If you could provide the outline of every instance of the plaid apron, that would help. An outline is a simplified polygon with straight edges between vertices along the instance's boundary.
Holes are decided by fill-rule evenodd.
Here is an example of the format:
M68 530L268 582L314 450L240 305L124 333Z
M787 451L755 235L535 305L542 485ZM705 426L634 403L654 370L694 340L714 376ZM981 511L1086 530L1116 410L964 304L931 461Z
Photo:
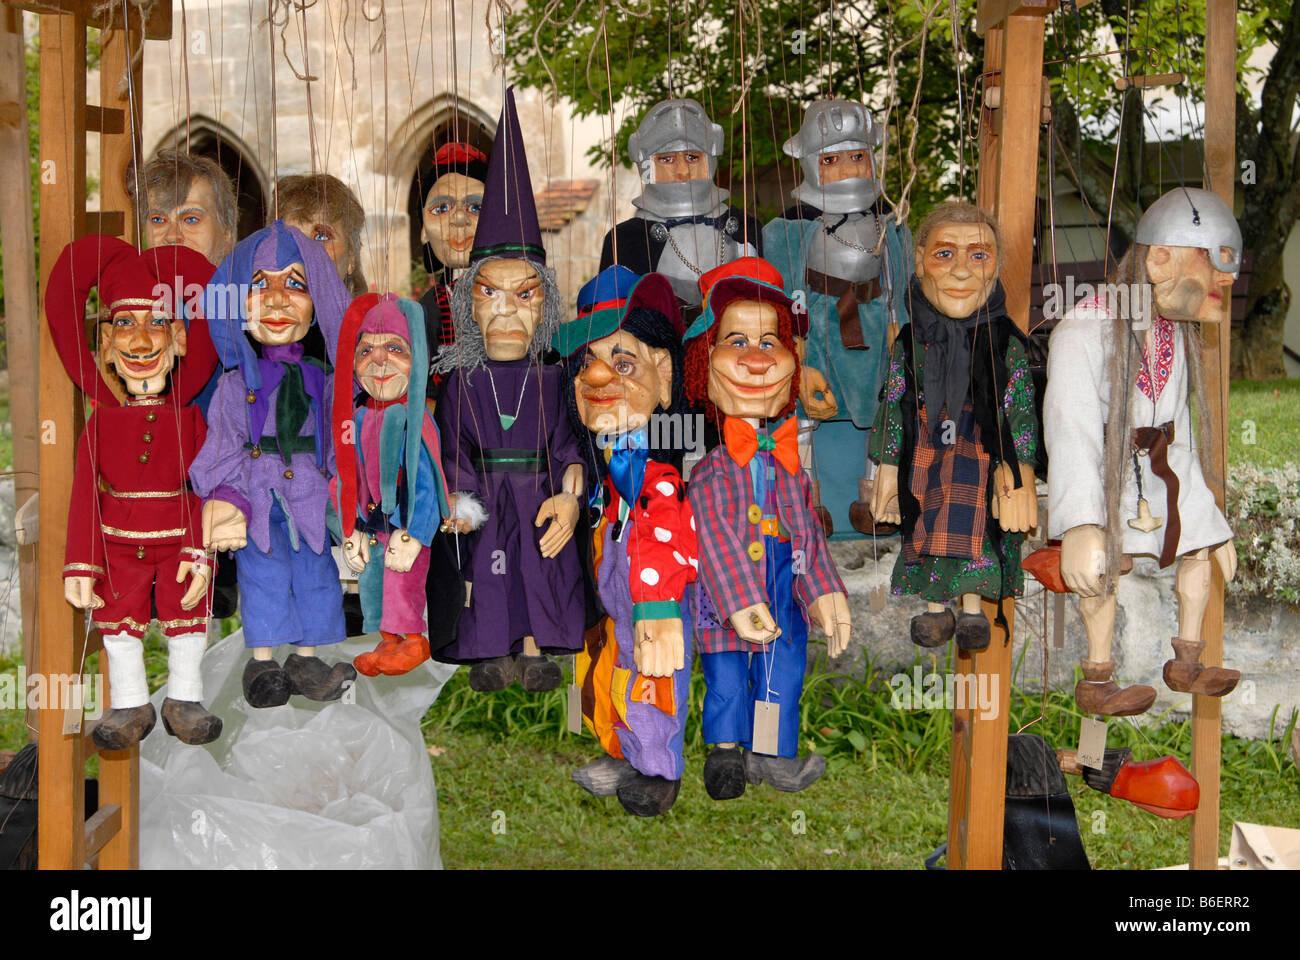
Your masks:
M933 436L924 404L919 405L915 449L908 482L910 491L920 505L920 514L901 552L905 563L915 563L928 556L973 560L981 557L987 521L989 458L979 443L979 428L975 421L972 403L968 400L963 408L954 443L945 444Z

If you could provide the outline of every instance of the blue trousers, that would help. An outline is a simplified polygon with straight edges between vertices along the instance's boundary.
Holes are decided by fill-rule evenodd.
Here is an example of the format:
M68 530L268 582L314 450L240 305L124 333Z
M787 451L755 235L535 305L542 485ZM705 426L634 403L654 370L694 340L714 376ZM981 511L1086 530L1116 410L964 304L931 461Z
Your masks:
M296 552L291 546L286 519L278 504L273 501L270 517L270 550L264 553L252 541L236 552L242 624L246 647L275 646L287 643L299 645L318 645L342 642L346 638L339 573L328 545L317 555L302 541Z
M764 539L767 561L766 586L770 610L782 634L762 651L751 653L745 650L700 654L706 685L702 717L703 740L707 743L735 742L751 749L755 701L771 701L780 705L777 756L797 757L801 716L800 701L806 669L807 643L807 623L792 597L791 543L767 535Z

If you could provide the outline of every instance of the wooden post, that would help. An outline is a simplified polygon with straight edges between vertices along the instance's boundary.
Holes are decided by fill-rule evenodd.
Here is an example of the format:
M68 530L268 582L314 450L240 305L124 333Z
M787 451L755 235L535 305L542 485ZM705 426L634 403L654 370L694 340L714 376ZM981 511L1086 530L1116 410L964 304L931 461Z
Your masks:
M1206 23L1206 72L1205 157L1210 180L1206 185L1233 208L1236 171L1235 138L1236 58L1236 0L1208 0ZM1191 772L1200 785L1200 804L1192 819L1189 865L1192 869L1216 869L1219 857L1221 706L1219 697L1193 696ZM1203 371L1206 390L1210 397L1209 414L1216 441L1212 451L1212 476L1208 478L1219 508L1224 509L1230 347L1231 297L1224 297L1221 323L1204 329ZM1223 664L1224 580L1216 564L1211 564L1212 576L1209 600L1202 626L1201 638L1206 644L1201 660L1207 666Z

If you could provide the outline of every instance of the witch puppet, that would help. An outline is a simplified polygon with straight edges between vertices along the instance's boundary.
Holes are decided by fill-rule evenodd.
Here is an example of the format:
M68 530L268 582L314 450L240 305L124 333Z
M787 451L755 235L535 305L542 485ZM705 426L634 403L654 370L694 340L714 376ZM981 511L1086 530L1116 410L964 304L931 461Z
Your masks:
M457 533L454 546L465 598L454 634L441 637L432 656L444 662L472 664L468 682L477 691L501 691L517 679L526 691L554 690L562 680L561 668L546 655L571 654L581 649L586 618L583 566L575 539L584 487L584 460L565 408L562 370L541 360L563 316L564 305L553 270L547 266L513 93L509 87L490 161L482 209L468 267L451 295L456 341L440 351L433 370L448 377L437 409L452 516L446 526ZM438 590L438 571L430 573L430 596Z
M800 161L804 179L790 194L795 203L763 229L763 254L782 274L786 293L806 304L809 332L805 341L800 390L801 441L811 465L815 503L823 507L828 536L887 535L896 529L877 524L868 510L871 468L867 454L868 433L873 423L880 389L888 368L890 333L907 322L907 290L912 268L912 239L906 225L895 221L883 196L876 161L885 133L862 104L844 100L818 100L807 108L800 130L783 145L784 154Z
M1061 538L1060 573L1065 587L1077 594L1089 644L1075 696L1080 708L1097 715L1122 716L1144 713L1155 700L1155 688L1140 684L1122 686L1113 680L1112 644L1119 576L1137 555L1155 556L1163 569L1177 562L1178 634L1172 640L1174 657L1164 664L1164 681L1171 691L1221 697L1232 691L1241 677L1237 670L1202 663L1201 627L1210 592L1211 562L1218 565L1226 582L1234 577L1237 561L1232 532L1206 481L1213 440L1202 373L1199 325L1219 323L1241 262L1242 240L1239 226L1225 201L1205 189L1177 188L1160 197L1139 219L1134 244L1109 277L1108 290L1127 292L1127 297L1094 297L1076 304L1052 332L1044 413L1049 455L1049 535Z
M725 441L705 455L692 474L688 493L698 528L701 587L695 637L706 685L703 713L703 738L714 747L703 766L706 791L717 801L741 796L748 784L768 783L782 791L801 791L825 773L825 759L817 754L799 757L800 704L807 657L808 619L818 624L826 635L829 655L836 658L848 647L851 625L846 596L812 504L810 483L799 462L795 410L800 372L795 338L805 333L806 314L796 314L775 268L759 258L742 258L701 277L704 311L686 333L685 375L687 395L721 431Z
M161 712L166 732L188 744L214 741L222 731L222 720L204 708L200 664L206 644L213 560L203 547L199 499L187 487L187 471L206 435L202 413L191 403L217 365L203 318L193 315L188 332L185 323L186 288L202 288L214 270L200 253L174 245L141 252L117 238L97 235L84 237L65 247L50 274L45 300L51 338L69 376L95 407L80 437L70 505L63 576L65 597L74 607L91 612L93 626L101 633L108 662L111 707L91 732L96 745L105 750L127 749L149 734L157 720L146 680L142 637L154 619L167 640L169 680ZM98 325L98 352L89 347L84 319L87 297L94 286L108 314Z
M205 293L205 309L214 343L224 368L208 410L208 436L190 470L191 484L203 500L203 540L208 550L236 550L243 638L253 654L243 673L243 692L250 707L283 706L294 693L319 701L337 700L357 674L350 663L325 664L315 647L345 640L341 585L326 523L330 481L336 470L330 426L331 387L326 361L332 362L348 294L322 245L278 220L241 241L217 270ZM306 357L303 340L314 325L320 329L328 358ZM284 644L293 648L282 664L274 655Z
M372 293L356 298L345 313L338 346L332 412L337 474L331 486L340 522L345 563L358 577L365 630L382 634L376 649L354 657L353 666L365 676L404 674L430 658L425 609L430 547L449 508L437 428L424 403L428 361L423 312L416 301Z
M576 683L580 689L584 724L598 739L606 754L572 774L575 782L596 796L616 795L626 811L643 817L666 813L677 797L684 766L683 743L692 654L685 603L688 585L696 579L698 565L696 525L679 471L672 462L681 452L661 445L675 435L651 420L685 415L681 338L685 328L671 284L660 274L642 277L614 264L579 290L576 319L560 326L554 344L564 360L568 411L587 455L593 489L592 559L605 618L586 634L585 648L576 656Z
M1005 311L1005 297L998 276L999 237L995 220L972 204L949 201L926 217L916 234L915 273L910 292L910 323L900 331L892 352L888 377L873 429L870 452L879 465L873 486L871 512L880 521L901 523L903 546L891 576L893 593L918 595L927 601L927 611L911 619L911 640L921 647L936 647L955 637L961 650L980 651L990 644L990 623L981 610L981 597L999 603L996 623L1006 627L1003 601L1023 592L1020 551L1026 533L1038 523L1034 471L1040 438L1024 336ZM946 604L956 598L961 606L956 617Z

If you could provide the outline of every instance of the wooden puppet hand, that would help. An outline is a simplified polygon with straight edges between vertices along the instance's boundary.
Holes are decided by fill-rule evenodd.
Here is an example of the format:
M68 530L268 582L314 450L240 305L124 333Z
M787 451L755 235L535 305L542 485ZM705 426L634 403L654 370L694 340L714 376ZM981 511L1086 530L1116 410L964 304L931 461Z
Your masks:
M175 582L182 583L186 577L190 577L190 582L180 602L183 609L190 610L194 608L205 598L212 575L212 567L208 562L180 561Z
M203 504L202 513L202 523L203 545L208 552L216 552L241 549L247 545L247 531L245 518L241 510L233 504L223 501L211 500Z
M830 419L838 414L838 405L836 399L824 374L816 368L806 365L801 368L799 398L808 416L818 420ZM819 392L823 399L816 398Z
M872 482L872 494L870 504L871 514L877 523L901 523L901 516L898 497L898 465L880 464Z
M360 574L370 561L369 536L360 529L354 529L353 533L344 541L343 548L345 563L352 572Z
M390 535L384 557L384 565L386 569L401 573L410 571L416 560L423 545L404 530L397 530Z
M1061 573L1066 586L1080 597L1095 597L1101 594L1106 562L1106 545L1104 532L1100 526L1086 524L1072 528L1063 535L1061 547Z
M1230 582L1234 579L1237 568L1238 562L1234 541L1230 539L1212 551L1211 555L1220 568L1225 582Z
M557 555L573 536L579 514L579 499L571 493L560 493L543 502L538 512L535 522L535 527L540 527L549 520L550 522L539 543L541 554L544 558L551 558Z
M64 591L67 602L76 608L84 610L97 609L104 605L104 601L94 592L94 577L69 577L64 579Z
M1038 508L1033 467L1022 463L1018 464L1022 485L1019 489L1015 488L1011 465L1004 461L997 466L994 473L994 497L991 503L992 516L999 521L1002 530L1009 532L1027 532L1037 525Z
M729 618L739 638L749 643L765 644L780 637L780 631L772 617L767 603L762 602L739 610Z
M456 494L450 494L449 499L448 517L443 521L441 528L444 532L451 531L461 534L469 534L473 528L472 521L466 518L455 516L455 510L458 498Z
M809 607L809 615L826 635L828 653L832 658L840 656L847 648L851 633L851 617L845 594L840 592L829 592L816 598Z
M682 620L674 618L640 620L634 624L634 662L639 672L646 677L669 677L674 671L684 669L684 639Z

